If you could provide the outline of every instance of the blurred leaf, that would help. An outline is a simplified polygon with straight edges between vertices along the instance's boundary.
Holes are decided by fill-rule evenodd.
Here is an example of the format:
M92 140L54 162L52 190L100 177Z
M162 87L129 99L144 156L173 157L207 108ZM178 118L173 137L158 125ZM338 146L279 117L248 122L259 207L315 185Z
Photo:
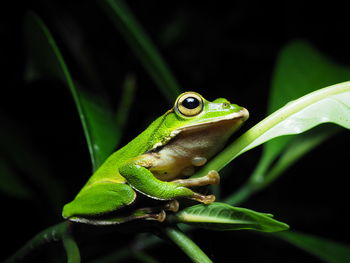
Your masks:
M274 235L312 254L317 257L326 262L333 263L346 263L350 262L350 246L337 242L332 241L327 239L303 233L291 231L284 231L286 232L275 233Z
M60 40L64 43L65 50L69 51L69 55L70 61L74 60L75 64L80 66L78 67L80 80L79 81L84 83L84 85L88 85L100 91L103 87L101 77L98 73L98 64L93 60L94 53L91 49L90 42L86 40L85 32L86 28L79 25L79 20L77 20L74 13L67 12L66 8L58 2L50 1L52 2L42 2L41 5L46 10L54 10L54 12L50 12L50 22L52 22L56 33L60 36ZM115 60L116 65L119 61ZM113 69L114 65L111 66Z
M137 247L136 248L143 251L150 248L154 247L158 244L159 244L162 239L155 235L151 235L144 233L138 234L138 238L127 244L123 247L119 247L118 250L115 250L110 253L107 253L95 260L91 261L88 262L91 263L109 263L120 262L124 261L128 258L132 257L134 252L133 248Z
M123 92L120 100L116 114L116 121L121 130L122 129L125 128L128 118L130 109L135 97L136 83L136 77L132 74L128 74L125 79L122 88Z
M268 109L268 115L282 107L287 103L320 88L342 82L350 79L350 68L338 65L331 61L317 50L310 44L308 42L299 40L300 41L293 41L283 48L277 60L275 68L275 72L273 77Z
M31 58L39 70L41 74L47 74L60 80L67 84L74 99L82 123L90 154L93 167L95 171L112 152L115 148L120 136L119 131L110 108L106 101L100 96L96 96L88 93L77 86L72 77L57 45L53 37L48 29L41 19L33 13L29 13L26 18L25 25Z
M294 140L292 141L290 146L286 147L285 151L281 155L277 162L273 166L270 170L269 169L263 177L261 174L254 174L259 176L251 177L247 183L238 189L238 191L226 198L225 202L232 205L236 205L241 203L249 197L252 193L264 188L275 180L287 169L298 160L317 146L326 140L331 136L338 133L338 132L343 131L341 127L330 124L328 125L322 125L306 132L300 136L296 136Z
M140 262L147 263L157 263L160 262L153 257L141 251L134 250L132 254L134 258Z
M161 42L163 46L167 47L176 45L180 41L185 37L184 34L190 22L189 20L189 16L187 12L183 10L178 10L177 9L176 14L173 18L169 18L170 20L169 22L163 25L163 28L158 37Z
M170 103L173 103L174 100L181 91L177 82L166 63L154 45L149 37L145 32L132 13L127 7L122 0L99 0L100 5L102 8L125 39L144 67L148 72Z
M37 190L40 189L44 196L49 199L54 208L61 207L63 200L64 190L60 181L53 177L48 165L47 160L36 151L36 149L26 137L23 133L23 127L16 125L5 116L0 113L0 122L2 126L0 130L0 147L2 151L2 156L0 172L0 189L4 191L5 193L14 195L18 198L38 197L37 193L34 189L28 188L27 184L28 182L33 183Z
M246 229L267 232L272 232L285 230L289 228L286 224L273 219L271 214L261 213L244 208L234 207L224 203L214 202L214 203L207 205L200 204L189 207L182 210L176 214L176 219L180 222L197 226L204 228L216 230L237 230Z
M334 63L318 51L311 45L304 41L293 41L283 48L277 60L271 88L268 109L268 113L270 114L285 105L285 104L317 89L337 83L350 80L350 68L338 65ZM294 139L294 136L285 136L271 140L264 144L263 154L254 172L254 177L262 176L281 151L283 151L289 142ZM302 140L307 144L307 138L297 140L300 144ZM293 142L288 145L294 145Z
M22 199L26 199L32 196L32 191L28 188L25 185L22 181L8 164L3 161L5 160L0 159L0 192L1 192L10 196Z
M34 251L51 242L63 241L67 254L67 259L69 263L78 263L80 258L79 250L75 243L74 239L70 236L71 226L71 222L67 221L64 221L60 223L49 227L38 233L28 241L21 247L9 257L3 261L8 263L13 262L18 262L25 261L30 254Z
M342 130L339 126L329 125L322 125L304 133L300 136L296 136L290 143L283 152L274 166L265 174L264 178L260 178L260 173L258 178L254 178L251 180L256 180L258 183L263 180L264 184L269 184L279 176L289 167L307 153L314 149L318 145L322 143L330 137L338 133Z

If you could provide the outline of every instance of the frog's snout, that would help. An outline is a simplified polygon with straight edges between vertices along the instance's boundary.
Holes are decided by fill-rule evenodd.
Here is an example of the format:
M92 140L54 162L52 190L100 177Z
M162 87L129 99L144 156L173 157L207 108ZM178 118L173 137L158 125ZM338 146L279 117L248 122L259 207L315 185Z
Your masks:
M242 107L240 111L242 118L241 116L242 120L242 121L246 121L249 117L249 112L246 108Z

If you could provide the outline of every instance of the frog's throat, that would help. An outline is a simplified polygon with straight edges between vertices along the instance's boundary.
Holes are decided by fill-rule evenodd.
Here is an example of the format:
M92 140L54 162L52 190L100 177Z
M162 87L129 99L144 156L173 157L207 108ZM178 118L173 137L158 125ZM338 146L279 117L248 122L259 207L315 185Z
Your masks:
M242 123L249 118L249 111L244 108L243 107L240 111L232 113L228 115L219 117L213 119L209 122L205 123L196 123L188 125L184 127L179 128L171 132L162 142L158 142L155 144L153 146L149 151L151 151L159 147L164 145L168 142L173 138L183 131L186 130L197 127L203 126L203 127L207 126L211 126L212 124L227 120L240 120Z

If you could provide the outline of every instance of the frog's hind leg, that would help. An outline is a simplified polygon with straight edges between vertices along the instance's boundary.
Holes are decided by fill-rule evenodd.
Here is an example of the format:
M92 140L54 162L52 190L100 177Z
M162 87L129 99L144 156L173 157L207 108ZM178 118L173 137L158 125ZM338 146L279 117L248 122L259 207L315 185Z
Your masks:
M87 185L81 190L74 200L64 206L63 211L63 216L65 219L78 218L84 217L98 216L112 212L120 209L133 203L136 197L136 193L129 185L121 183L116 183L109 181L103 181L88 185Z
M169 212L177 212L179 209L179 202L176 200L170 200L163 205L154 207L142 208L135 210L130 218L130 220L136 219L155 220L159 222L163 222L165 220L166 216L166 211Z
M100 225L111 225L124 223L129 222L135 220L148 220L157 221L161 223L165 221L167 213L165 212L177 212L179 208L179 202L176 200L172 200L161 206L151 207L141 208L133 210L130 214L122 216L114 216L100 220L96 220L91 224Z
M100 218L98 217L74 217L69 218L70 221L94 225L106 225L104 226L112 225L116 225L136 220L148 220L157 221L161 223L165 221L168 212L177 212L179 208L179 204L177 200L172 200L161 206L141 208L132 210L126 213L117 213L105 216Z
M159 222L163 222L165 220L166 216L166 212L177 212L179 209L179 202L176 200L170 200L163 205L154 207L143 208L135 210L133 213L134 217L138 215L140 215L141 216L137 218L143 219L150 220L155 220ZM136 218L131 218L131 220L134 219L138 219Z

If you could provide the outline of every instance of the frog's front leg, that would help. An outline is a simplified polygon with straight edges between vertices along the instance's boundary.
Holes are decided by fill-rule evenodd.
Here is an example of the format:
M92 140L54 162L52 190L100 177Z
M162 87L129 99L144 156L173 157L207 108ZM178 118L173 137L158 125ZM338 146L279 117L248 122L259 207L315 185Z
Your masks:
M202 203L207 204L211 203L215 201L215 195L204 195L194 192L186 186L195 186L209 184L204 182L212 181L212 174L204 179L199 178L195 179L189 179L179 180L171 182L167 182L157 179L147 167L148 165L147 163L143 163L142 160L138 160L132 161L126 163L119 168L119 172L127 181L134 189L152 198L162 200L169 200L181 198L187 198L195 200ZM215 178L214 181L218 181Z

